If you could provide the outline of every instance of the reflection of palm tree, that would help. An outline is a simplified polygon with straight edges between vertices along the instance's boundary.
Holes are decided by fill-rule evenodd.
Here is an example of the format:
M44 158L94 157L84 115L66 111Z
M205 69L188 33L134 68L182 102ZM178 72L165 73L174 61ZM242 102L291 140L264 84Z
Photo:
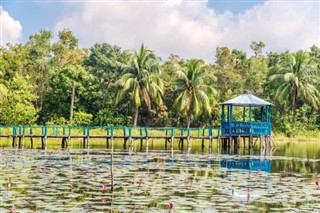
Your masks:
M135 52L132 57L132 66L128 69L129 71L122 76L116 83L119 89L117 93L116 99L116 103L122 100L129 95L135 107L134 117L133 121L133 125L136 126L137 122L139 109L141 105L141 100L142 98L149 110L151 110L151 99L155 101L155 104L162 105L163 83L161 79L155 74L159 74L160 70L157 62L159 58L150 50L142 44L139 53Z
M292 121L295 120L297 104L298 99L302 98L308 101L314 108L318 108L320 104L319 98L320 94L319 90L315 86L319 81L320 79L317 68L312 62L308 54L302 51L299 51L293 54L288 54L276 69L276 73L270 77L271 82L278 84L277 88L275 92L275 96L280 100L287 99L291 100L292 112Z
M193 59L188 61L184 65L183 70L177 71L177 79L175 82L176 89L175 90L176 98L173 105L175 109L187 116L187 127L189 128L191 121L191 116L198 116L206 113L211 114L211 109L209 97L214 92L213 88L209 86L204 83L204 75L206 70L206 66L202 64L200 60Z

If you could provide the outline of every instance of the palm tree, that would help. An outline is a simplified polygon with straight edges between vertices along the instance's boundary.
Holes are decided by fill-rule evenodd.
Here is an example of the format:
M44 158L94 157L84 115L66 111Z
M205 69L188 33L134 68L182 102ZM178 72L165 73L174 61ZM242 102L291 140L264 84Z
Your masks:
M292 122L294 122L296 116L297 102L299 99L303 99L307 101L316 109L319 107L320 103L319 99L320 95L319 91L316 86L320 79L319 72L307 53L302 51L295 52L297 53L287 55L280 63L278 67L275 68L276 74L272 75L270 79L272 83L278 83L278 86L274 93L275 97L279 100L290 100L292 109Z
M211 113L211 106L209 97L215 93L215 90L204 82L205 72L207 67L200 60L193 59L189 60L183 65L182 70L177 71L177 78L175 82L175 91L174 91L176 98L174 102L173 107L187 117L187 128L189 128L191 123L192 117L199 116L206 113L209 114Z
M135 50L131 60L132 64L128 68L128 72L123 75L115 84L119 88L117 92L116 99L116 103L118 103L126 97L129 96L133 104L135 109L133 119L133 125L136 126L137 124L139 109L141 105L141 100L143 100L147 107L150 112L151 108L151 101L153 100L158 106L162 105L163 83L159 76L160 72L160 68L157 63L159 59L154 53L142 44L138 54Z

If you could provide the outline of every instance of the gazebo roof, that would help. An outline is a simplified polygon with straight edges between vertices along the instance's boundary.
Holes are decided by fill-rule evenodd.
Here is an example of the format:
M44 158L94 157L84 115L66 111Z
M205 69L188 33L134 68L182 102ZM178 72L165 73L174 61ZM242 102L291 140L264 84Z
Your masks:
M251 94L246 91L243 94L239 95L239 96L227 101L222 103L222 105L226 105L241 106L258 106L256 107L265 106L269 106L274 105L257 97Z

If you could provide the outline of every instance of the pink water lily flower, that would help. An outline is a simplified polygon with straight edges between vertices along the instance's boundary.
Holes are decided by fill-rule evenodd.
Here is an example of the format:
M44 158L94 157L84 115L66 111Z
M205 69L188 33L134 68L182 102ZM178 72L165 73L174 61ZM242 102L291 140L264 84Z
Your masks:
M102 189L103 191L107 190L107 185L105 184L102 185Z
M169 209L169 213L170 213L172 208L173 208L173 203L171 202L170 201L168 205Z
M11 213L15 213L16 209L15 205L12 205L11 209Z

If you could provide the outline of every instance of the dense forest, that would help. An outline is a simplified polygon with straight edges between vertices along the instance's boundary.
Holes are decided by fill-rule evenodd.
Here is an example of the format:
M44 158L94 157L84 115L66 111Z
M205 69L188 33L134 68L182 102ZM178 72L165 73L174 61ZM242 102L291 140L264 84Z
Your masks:
M155 52L142 44L138 50L124 50L120 47L108 43L96 44L89 49L78 47L78 40L70 30L62 30L54 43L52 31L43 30L31 36L25 44L8 44L0 49L0 125L114 125L165 126L216 127L220 125L220 103L239 95L245 90L274 104L272 115L273 130L290 135L306 130L318 130L320 126L320 109L320 48L314 45L307 51L287 52L264 52L265 45L262 41L249 44L253 53L248 56L246 52L226 47L216 47L216 55L212 56L213 65L201 59L184 59L172 53L166 61L157 56Z

